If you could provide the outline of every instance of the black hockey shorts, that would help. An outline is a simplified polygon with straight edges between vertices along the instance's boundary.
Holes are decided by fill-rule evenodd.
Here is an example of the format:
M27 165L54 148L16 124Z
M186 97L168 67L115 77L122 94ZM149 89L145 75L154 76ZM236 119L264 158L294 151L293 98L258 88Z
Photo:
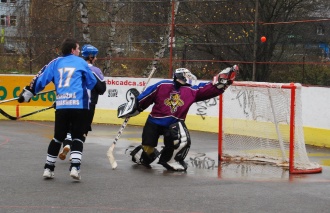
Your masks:
M63 142L65 140L67 133L71 131L71 135L73 139L79 139L83 141L85 141L85 139L84 135L88 126L88 116L89 110L87 109L57 109L55 112L55 121L54 138L58 140Z
M142 145L154 147L157 147L159 138L162 134L164 137L164 144L166 144L171 141L171 137L170 135L167 127L161 126L148 121L149 120L147 120L143 129L142 136Z

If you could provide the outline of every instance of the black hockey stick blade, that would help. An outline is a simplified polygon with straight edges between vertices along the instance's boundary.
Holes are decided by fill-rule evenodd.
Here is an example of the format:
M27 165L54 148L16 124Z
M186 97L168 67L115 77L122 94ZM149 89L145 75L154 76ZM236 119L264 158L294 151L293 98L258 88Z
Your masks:
M11 120L17 120L17 117L12 116L8 114L1 109L0 110L0 114L1 114L7 118Z
M0 114L1 114L7 118L11 120L18 120L18 119L26 117L34 114L48 110L54 107L53 104L52 106L45 108L29 113L25 114L21 116L16 117L12 116L5 112L1 109L0 110Z

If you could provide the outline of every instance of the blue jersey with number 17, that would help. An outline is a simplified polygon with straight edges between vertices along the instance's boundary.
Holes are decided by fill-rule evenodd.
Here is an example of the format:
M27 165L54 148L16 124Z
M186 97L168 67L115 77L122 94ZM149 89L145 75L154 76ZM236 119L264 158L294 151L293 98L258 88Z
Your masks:
M96 78L90 69L86 61L79 57L71 54L61 57L59 57L53 60L48 64L41 69L31 82L30 87L35 94L39 92L45 88L51 81L54 83L56 91L56 109L89 109L89 97L87 89L92 90L97 82Z

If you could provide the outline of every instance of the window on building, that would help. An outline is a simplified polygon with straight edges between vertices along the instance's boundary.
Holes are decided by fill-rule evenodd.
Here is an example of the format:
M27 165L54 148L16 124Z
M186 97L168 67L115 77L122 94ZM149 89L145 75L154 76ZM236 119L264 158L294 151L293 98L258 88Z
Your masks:
M5 15L1 15L0 20L1 18L0 24L1 22L1 26L6 26L6 16Z
M325 26L320 25L318 26L317 27L317 35L324 35L325 32L324 27Z
M17 0L1 0L2 3L16 3Z
M0 25L3 26L16 26L17 24L17 20L16 16L11 16L1 15L0 20Z
M17 24L16 19L17 19L16 16L10 16L10 26L16 26L16 22Z

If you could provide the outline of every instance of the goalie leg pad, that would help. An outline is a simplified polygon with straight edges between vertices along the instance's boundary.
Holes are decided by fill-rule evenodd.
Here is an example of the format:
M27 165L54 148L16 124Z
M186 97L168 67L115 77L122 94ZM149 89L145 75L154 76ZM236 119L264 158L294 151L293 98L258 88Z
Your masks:
M173 145L171 143L171 141L168 145L173 146L173 148L176 149L179 147L181 142L185 142L190 141L190 137L189 132L184 122L180 121L178 122L173 124L169 126L169 133L172 140Z
M149 168L150 168L150 165L159 155L160 154L156 148L154 148L153 152L149 154L146 154L148 153L144 151L144 147L141 145L137 146L130 154L132 157L132 161L138 164L144 165L145 166Z
M170 131L170 140L166 140L164 150L163 148L162 153L160 157L159 164L163 165L166 169L176 171L184 171L187 169L187 165L184 161L189 151L191 143L189 131L188 130L183 122L179 122L170 126L169 133Z
M130 154L132 157L132 161L138 164L141 164L141 161L140 161L142 153L143 152L142 145L140 145L136 147Z
M164 148L160 157L160 159L158 163L165 167L166 169L174 171L186 171L188 166L187 165L184 160L187 155L189 151L190 147L186 141L185 143L181 143L179 147L176 149L175 150L170 148Z

